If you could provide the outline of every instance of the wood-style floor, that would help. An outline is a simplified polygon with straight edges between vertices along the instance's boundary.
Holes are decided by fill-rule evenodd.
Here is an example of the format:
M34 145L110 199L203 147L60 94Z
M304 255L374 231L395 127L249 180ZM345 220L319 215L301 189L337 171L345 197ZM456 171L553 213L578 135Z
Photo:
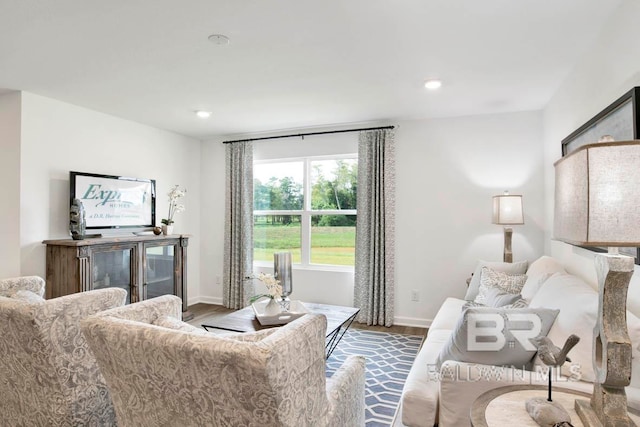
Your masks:
M212 316L219 315L221 316L234 311L223 306L219 305L199 303L188 307L189 309L194 316L195 317L187 323L200 328L202 319ZM428 332L426 328L406 326L399 326L395 325L391 327L377 326L370 326L354 322L351 326L352 328L401 334L412 335L417 335L424 336Z

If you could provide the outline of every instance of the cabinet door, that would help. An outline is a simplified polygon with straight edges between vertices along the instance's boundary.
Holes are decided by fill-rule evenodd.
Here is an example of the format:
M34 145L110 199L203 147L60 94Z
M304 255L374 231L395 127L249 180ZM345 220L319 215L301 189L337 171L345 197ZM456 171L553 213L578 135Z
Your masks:
M144 277L145 299L153 298L159 296L169 294L174 295L178 295L176 286L177 282L176 271L176 256L177 244L144 244Z
M91 260L91 269L92 289L97 289L113 287L118 287L126 290L127 294L126 303L137 302L137 297L136 292L131 291L135 289L133 277L134 279L135 261L133 264L131 259L135 259L135 246L131 245L125 247L121 246L117 247L93 248Z

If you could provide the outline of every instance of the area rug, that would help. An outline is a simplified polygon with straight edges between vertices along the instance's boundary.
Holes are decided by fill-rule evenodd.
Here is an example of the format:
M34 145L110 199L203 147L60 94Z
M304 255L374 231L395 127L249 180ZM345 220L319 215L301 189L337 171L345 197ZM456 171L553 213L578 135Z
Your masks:
M342 364L348 355L361 355L366 357L366 383L365 387L366 427L375 427L390 426L399 402L404 383L424 337L418 336L369 331L354 329L349 329L327 361L327 377L331 376Z

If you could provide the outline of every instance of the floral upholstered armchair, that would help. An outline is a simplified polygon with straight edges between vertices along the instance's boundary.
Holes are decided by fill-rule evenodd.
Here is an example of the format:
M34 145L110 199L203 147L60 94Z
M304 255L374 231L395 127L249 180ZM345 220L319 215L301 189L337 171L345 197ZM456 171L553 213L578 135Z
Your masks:
M49 300L42 299L46 285L42 278L33 276L0 280L0 414L2 425L23 426L115 426L115 415L109 394L94 358L81 332L79 322L83 318L99 311L123 305L126 295L126 290L114 288L98 290L70 295Z
M96 314L83 321L82 327L108 384L120 427L173 425L188 426L286 426L295 427L314 426L364 426L364 359L356 355L348 359L329 381L325 377L325 352L326 318L321 315L307 315L283 327L236 335L216 335L182 322L180 298L167 295Z

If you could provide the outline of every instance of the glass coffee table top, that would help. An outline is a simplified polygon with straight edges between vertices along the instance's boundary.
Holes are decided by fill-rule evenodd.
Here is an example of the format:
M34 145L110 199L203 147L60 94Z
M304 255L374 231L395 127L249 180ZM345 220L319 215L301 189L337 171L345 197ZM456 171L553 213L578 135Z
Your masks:
M359 310L358 308L314 303L303 302L304 306L312 313L323 314L327 320L327 330L326 357L329 357L355 318ZM249 306L228 314L205 318L202 322L202 326L205 330L216 329L239 332L250 332L275 327L261 325L256 318L253 307Z

